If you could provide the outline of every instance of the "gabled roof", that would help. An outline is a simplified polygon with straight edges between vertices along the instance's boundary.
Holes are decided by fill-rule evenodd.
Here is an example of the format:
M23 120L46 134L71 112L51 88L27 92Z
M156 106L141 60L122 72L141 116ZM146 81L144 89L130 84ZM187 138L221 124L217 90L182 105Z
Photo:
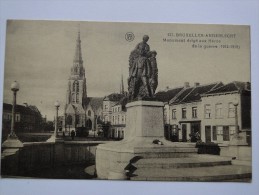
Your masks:
M209 91L217 88L223 85L223 83L222 82L219 82L210 84L202 85L201 85L184 89L181 94L180 94L171 102L169 103L173 104L176 104L185 103L201 101L201 94L203 94Z
M122 98L126 96L123 94L115 93L113 93L109 95L103 98L105 99L102 100L106 101L104 100L111 101L116 101L116 102L120 100Z
M168 102L173 98L182 90L183 90L183 87L177 87L179 88L170 89L166 91L160 91L155 94L155 96L159 101Z
M102 109L103 102L103 98L101 97L87 97L86 100L86 104L84 105L91 105L92 108L95 113L98 109Z
M241 93L247 91L247 92L251 91L251 86L250 82L244 82L234 81L232 82L227 84L219 87L208 92L203 95L207 96L205 95L210 95L222 93L226 93L239 92Z

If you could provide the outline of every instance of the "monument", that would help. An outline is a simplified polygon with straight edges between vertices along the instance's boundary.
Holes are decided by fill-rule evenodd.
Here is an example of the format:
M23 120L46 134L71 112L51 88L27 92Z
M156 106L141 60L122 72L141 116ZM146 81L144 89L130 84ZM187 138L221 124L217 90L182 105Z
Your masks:
M127 107L125 136L122 141L113 142L105 144L98 145L96 152L96 171L99 179L127 179L129 175L131 164L135 159L142 158L171 157L177 155L181 156L184 153L195 153L198 151L194 148L194 144L173 143L164 139L164 131L163 110L164 106L163 102L156 101L154 96L158 83L158 72L156 59L157 51L150 51L150 47L147 43L149 39L148 35L144 35L142 43L141 41L130 54L129 59L129 75L128 82L129 98L130 102L125 106Z

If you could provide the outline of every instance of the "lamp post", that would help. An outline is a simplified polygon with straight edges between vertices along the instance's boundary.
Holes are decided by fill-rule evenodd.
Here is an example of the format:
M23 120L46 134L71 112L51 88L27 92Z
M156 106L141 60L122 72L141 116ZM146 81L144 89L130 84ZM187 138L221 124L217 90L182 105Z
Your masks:
M55 125L54 134L46 141L49 142L55 142L57 141L58 133L58 110L60 106L60 104L57 100L54 104L54 105L56 108L56 114L55 118L56 117L55 121Z
M56 109L56 114L55 127L54 134L56 138L58 135L58 110L60 106L60 104L57 100L54 105L55 105Z
M9 136L11 138L17 138L17 136L15 134L14 130L16 114L15 110L16 104L16 97L17 93L19 90L19 83L16 81L14 81L11 85L11 89L13 92L13 98L12 113L11 128L11 130Z
M24 147L23 146L23 145L21 141L20 141L16 135L14 130L15 128L15 124L16 114L15 110L16 104L16 99L17 91L19 91L19 83L16 81L14 81L11 85L11 89L13 92L13 99L12 112L11 127L10 134L8 136L7 140L3 142L2 147L2 148L6 149L5 148L13 149L11 153L11 150L7 150L10 152L6 152L10 154L13 152L16 152L18 148Z
M238 114L237 107L239 104L238 100L235 99L233 103L233 104L235 108L235 136L238 137L239 135L238 120Z

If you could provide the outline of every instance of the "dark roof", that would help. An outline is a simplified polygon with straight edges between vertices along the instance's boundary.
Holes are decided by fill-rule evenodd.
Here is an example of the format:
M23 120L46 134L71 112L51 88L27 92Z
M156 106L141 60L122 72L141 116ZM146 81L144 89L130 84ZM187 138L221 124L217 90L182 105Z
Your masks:
M225 93L238 92L251 91L251 87L250 82L244 82L234 81L230 83L229 83L218 88L212 90L206 93L205 94L205 95L221 93Z
M109 95L104 98L104 100L115 101L120 101L121 97L122 98L126 96L123 94L115 93L113 93Z
M86 100L86 105L91 105L93 110L96 111L101 108L102 109L103 102L103 98L101 97L87 97Z
M35 106L30 106L16 105L15 109L16 113L25 114L40 114L40 113L37 107ZM12 104L3 103L3 111L10 111L11 113L12 109Z
M178 94L183 88L184 87L177 87L179 88L170 89L166 91L160 91L155 94L155 96L159 101L168 102Z
M188 95L192 90L194 88L187 88L185 89L184 90L184 91L176 97L176 99L171 103L176 103L174 104L180 103L182 99Z
M223 85L220 81L219 83L215 83L211 84L197 86L195 87L187 88L180 94L176 98L172 103L173 104L185 103L192 102L200 101L201 99L201 94L203 94L211 90L219 87Z
M113 106L120 105L124 108L128 102L128 100L129 102L128 97L124 97L122 98Z

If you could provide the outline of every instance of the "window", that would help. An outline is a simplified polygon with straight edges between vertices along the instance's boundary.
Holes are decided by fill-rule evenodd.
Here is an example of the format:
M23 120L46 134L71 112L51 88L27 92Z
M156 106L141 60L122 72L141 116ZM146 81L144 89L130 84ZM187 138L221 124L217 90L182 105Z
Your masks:
M229 126L223 126L223 141L229 141L230 140L229 135Z
M122 116L121 121L122 119L122 123L124 123L124 116Z
M205 117L206 119L211 118L211 106L212 105L208 104L206 105L205 106Z
M118 125L120 122L120 116L118 114Z
M197 118L197 107L192 107L192 118Z
M235 107L233 103L232 102L228 104L228 117L230 118L234 118L235 116Z
M118 112L120 112L120 107L118 107Z
M16 122L19 122L19 115L16 115Z
M114 125L115 122L115 117L114 116L112 117L113 123Z
M72 100L73 104L75 101L75 95L76 94L72 93Z
M176 109L173 109L172 112L172 119L176 119Z
M117 124L117 116L115 116L115 124Z
M88 110L88 116L91 116L91 112L92 111Z
M186 108L182 108L182 118L186 118Z
M223 135L223 126L217 126L217 135Z
M79 84L77 80L75 82L74 80L73 87L73 91L77 91L78 93L79 89Z
M108 110L108 105L103 106L105 107L105 110Z
M79 103L79 93L76 93L76 103Z
M216 118L222 118L223 117L222 112L222 105L223 104L220 103L216 104Z

